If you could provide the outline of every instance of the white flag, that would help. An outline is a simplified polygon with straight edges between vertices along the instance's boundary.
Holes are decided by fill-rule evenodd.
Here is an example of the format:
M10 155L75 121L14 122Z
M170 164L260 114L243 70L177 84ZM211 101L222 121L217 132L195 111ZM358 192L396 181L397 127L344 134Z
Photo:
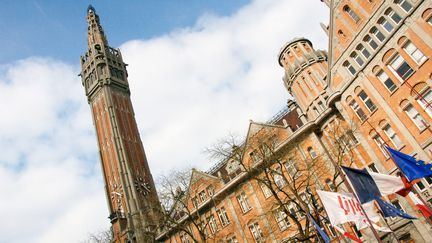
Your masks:
M372 172L367 172L370 174L372 178L375 182L382 196L387 196L387 195L395 193L400 190L405 188L405 186L400 177L389 175Z

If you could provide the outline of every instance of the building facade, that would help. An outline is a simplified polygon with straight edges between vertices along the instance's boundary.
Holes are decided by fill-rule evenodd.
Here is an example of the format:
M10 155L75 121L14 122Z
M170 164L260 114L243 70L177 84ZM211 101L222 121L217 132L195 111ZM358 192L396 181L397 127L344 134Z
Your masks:
M432 59L432 0L323 0L329 9L330 20L328 25L322 25L329 38L328 51L316 50L307 38L294 38L281 48L278 58L279 65L284 69L283 84L295 100L289 100L285 109L266 122L251 121L244 142L213 151L223 159L207 172L193 170L184 187L169 184L172 190L161 196L162 200L170 199L162 211L139 136L132 108L126 70L120 51L109 47L98 17L92 7L88 11L88 50L81 60L82 70L81 75L92 112L97 135L114 238L115 242L216 242L298 242L317 241L318 237L312 227L308 214L324 228L332 239L337 239L337 234L329 224L322 206L316 194L317 189L329 191L346 191L338 169L339 164L393 175L397 173L397 168L382 146L386 145L426 161L432 161ZM393 195L388 198L394 205L419 218L415 221L391 217L386 223L395 233L379 233L385 242L432 242L431 226L409 199ZM428 203L432 203L432 177L417 181L415 187ZM376 242L370 229L359 230L347 223L343 228L356 234L367 242Z
M156 229L159 228L161 211L158 197L139 134L130 97L130 92L127 77L126 65L123 61L120 51L109 46L98 16L94 8L90 5L87 12L88 34L88 50L81 58L81 76L86 95L91 108L93 120L96 131L107 200L110 213L109 217L112 225L113 238L115 242L149 242L153 241Z
M288 101L287 109L267 123L250 122L250 127L239 156L236 150L207 172L193 171L191 183L181 200L189 201L180 208L188 207L189 211L178 222L190 222L176 229L163 231L156 239L167 242L290 242L316 240L316 236L304 212L309 211L315 219L320 221L330 236L335 237L335 232L328 226L319 203L315 202L314 190L346 191L335 169L335 165L347 165L358 168L366 168L371 171L395 175L398 169L382 146L386 145L426 161L431 161L432 157L432 66L432 1L410 0L337 1L322 1L329 7L330 19L329 25L322 25L329 38L329 51L315 50L311 42L304 38L296 38L284 45L279 54L278 63L285 71L283 82L288 92L294 97L295 101ZM396 206L410 214L418 216L418 220L391 218L386 221L395 234L379 233L383 241L432 242L431 225L419 213L410 200L400 196L392 195L387 198ZM432 178L425 178L416 183L415 188L431 206L432 201L431 192ZM369 229L359 231L347 225L344 230L352 231L366 241L372 242L376 241Z

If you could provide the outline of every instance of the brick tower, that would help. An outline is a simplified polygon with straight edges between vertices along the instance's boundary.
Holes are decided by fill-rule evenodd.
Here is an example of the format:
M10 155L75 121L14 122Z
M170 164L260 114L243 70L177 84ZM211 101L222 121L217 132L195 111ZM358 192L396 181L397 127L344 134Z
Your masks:
M126 64L124 63L119 49L115 49L109 46L98 16L94 8L90 5L87 11L88 33L88 50L81 58L81 78L92 112L93 120L96 130L101 163L105 184L105 188L110 214L113 235L115 242L149 242L153 240L160 221L161 209L154 183L139 134L130 97L130 91L127 76Z

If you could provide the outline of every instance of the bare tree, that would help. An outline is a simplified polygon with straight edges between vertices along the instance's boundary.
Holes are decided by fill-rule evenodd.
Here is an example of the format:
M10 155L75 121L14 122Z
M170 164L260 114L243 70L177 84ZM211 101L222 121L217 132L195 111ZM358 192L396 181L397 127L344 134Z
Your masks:
M111 243L113 239L111 230L104 230L94 233L90 233L86 239L80 242L82 243Z

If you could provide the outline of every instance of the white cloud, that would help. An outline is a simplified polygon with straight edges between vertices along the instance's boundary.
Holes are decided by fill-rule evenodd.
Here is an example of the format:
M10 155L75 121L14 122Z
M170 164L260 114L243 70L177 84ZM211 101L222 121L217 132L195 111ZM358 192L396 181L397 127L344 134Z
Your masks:
M154 177L170 169L191 166L206 169L214 162L208 161L202 150L231 131L244 136L250 118L264 122L283 107L288 97L281 80L283 73L277 62L277 53L283 44L294 37L301 36L307 37L319 48L326 48L326 38L319 26L319 21L326 22L326 6L318 1L294 1L255 0L231 16L217 16L209 14L202 16L193 27L177 30L163 36L148 40L132 40L121 46L124 59L129 65L129 78L136 118ZM78 67L47 58L30 58L0 67L0 148L0 194L2 198L0 229L2 242L76 242L85 238L88 232L94 232L109 227L108 216L91 117L81 82L77 76Z
M122 44L121 49L125 60L129 65L129 78L137 120L150 163L156 174L188 164L204 169L208 168L215 161L208 161L202 150L230 131L245 135L249 119L265 121L282 108L289 96L281 81L283 70L277 63L277 53L284 43L295 37L303 36L309 39L321 49L326 47L325 34L320 28L319 21L326 21L327 6L316 1L284 1L256 0L232 16L224 17L209 15L202 16L194 27L180 30L149 40L135 40Z

